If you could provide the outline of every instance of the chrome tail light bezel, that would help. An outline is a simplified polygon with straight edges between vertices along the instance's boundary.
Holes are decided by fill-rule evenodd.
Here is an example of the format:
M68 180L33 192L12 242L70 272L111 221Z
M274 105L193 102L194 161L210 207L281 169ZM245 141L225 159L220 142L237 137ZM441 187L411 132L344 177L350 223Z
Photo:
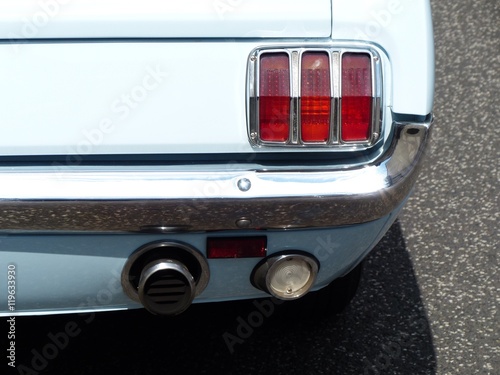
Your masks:
M384 134L383 119L383 85L382 60L378 51L371 45L357 42L355 46L331 44L304 46L267 46L254 49L249 55L247 77L247 109L248 135L251 145L256 148L279 147L306 149L315 148L346 151L347 149L364 150L372 147L382 139ZM260 60L263 54L286 53L289 57L290 87L290 118L289 137L285 142L273 141L266 141L261 138L259 122L259 103L260 93L259 89L260 67ZM330 62L330 74L331 108L329 137L326 142L305 142L301 136L301 65L303 53L320 52L328 54ZM371 78L372 90L370 135L367 140L357 141L342 141L341 127L342 83L342 57L343 53L362 53L370 55L371 65Z

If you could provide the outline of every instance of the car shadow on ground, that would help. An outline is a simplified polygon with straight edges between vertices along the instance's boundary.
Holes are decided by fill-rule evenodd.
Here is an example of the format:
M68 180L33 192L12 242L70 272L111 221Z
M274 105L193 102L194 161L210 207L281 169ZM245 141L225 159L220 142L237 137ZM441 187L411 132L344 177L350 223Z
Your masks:
M184 315L173 318L156 317L142 310L84 315L68 315L17 318L16 356L17 374L135 374L139 375L158 374L411 374L436 374L436 359L430 329L409 255L406 249L400 226L397 221L366 260L358 294L343 313L332 317L306 316L301 312L288 311L285 305L276 305L269 300L247 301L192 305Z

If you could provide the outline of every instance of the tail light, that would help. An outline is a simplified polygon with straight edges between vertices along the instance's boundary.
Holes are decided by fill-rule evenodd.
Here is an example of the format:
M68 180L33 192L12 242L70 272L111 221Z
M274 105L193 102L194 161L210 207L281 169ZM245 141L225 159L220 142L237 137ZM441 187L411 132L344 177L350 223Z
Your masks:
M287 54L283 53L276 53L274 54L264 54L260 60L260 75L259 79L260 83L259 122L260 137L264 141L283 142L289 139L290 119L290 81L289 58Z
M331 126L331 88L329 54L322 52L312 52L302 54L301 73L301 98L300 111L301 137L303 142L325 142L328 140Z
M285 48L254 51L250 57L249 72L249 134L252 144L259 146L274 146L307 148L316 147L362 149L372 146L379 138L381 133L381 71L379 54L370 48L352 50L345 48L329 48Z
M361 53L346 53L342 56L341 113L341 139L346 142L359 141L367 141L371 135L371 112L372 107L371 62L370 55Z

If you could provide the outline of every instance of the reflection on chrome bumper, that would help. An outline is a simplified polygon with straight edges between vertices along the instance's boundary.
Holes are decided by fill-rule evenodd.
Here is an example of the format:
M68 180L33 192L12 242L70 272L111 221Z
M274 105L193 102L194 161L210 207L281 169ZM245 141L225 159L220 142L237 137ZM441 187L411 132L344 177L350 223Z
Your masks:
M115 232L128 231L199 231L212 230L320 227L356 224L371 221L386 215L399 205L409 193L416 179L432 126L430 121L426 123L396 123L392 145L382 157L367 165L350 169L311 171L235 170L215 172L177 172L157 170L111 171L89 170L62 172L48 168L42 171L0 170L0 230L73 231Z

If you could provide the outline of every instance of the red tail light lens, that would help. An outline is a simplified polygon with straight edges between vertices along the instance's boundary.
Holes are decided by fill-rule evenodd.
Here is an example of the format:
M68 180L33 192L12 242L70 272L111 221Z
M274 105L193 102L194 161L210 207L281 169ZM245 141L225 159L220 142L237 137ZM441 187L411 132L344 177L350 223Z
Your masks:
M275 147L302 150L316 149L341 150L360 150L370 148L382 139L384 131L382 114L382 61L378 52L372 47L359 45L351 49L344 46L326 44L313 47L294 46L288 47L268 47L256 49L250 55L248 61L248 95L247 99L248 117L248 136L250 144L263 150L271 150Z
M237 258L260 257L265 257L267 249L267 238L264 236L257 236L253 237L213 237L207 239L207 258L211 259L222 258Z
M288 140L290 131L290 80L289 57L287 53L269 53L261 56L260 63L260 80L259 85L260 89L259 110L259 127L260 137L263 141L278 142L284 142Z
M364 53L345 53L342 57L342 86L341 131L341 137L343 141L365 141L371 138L372 89L371 74L371 60L369 55Z
M329 57L327 53L319 52L303 53L301 68L301 109L300 113L301 119L301 132L302 140L306 142L326 142L329 136L330 128L331 95L330 84L330 70Z

